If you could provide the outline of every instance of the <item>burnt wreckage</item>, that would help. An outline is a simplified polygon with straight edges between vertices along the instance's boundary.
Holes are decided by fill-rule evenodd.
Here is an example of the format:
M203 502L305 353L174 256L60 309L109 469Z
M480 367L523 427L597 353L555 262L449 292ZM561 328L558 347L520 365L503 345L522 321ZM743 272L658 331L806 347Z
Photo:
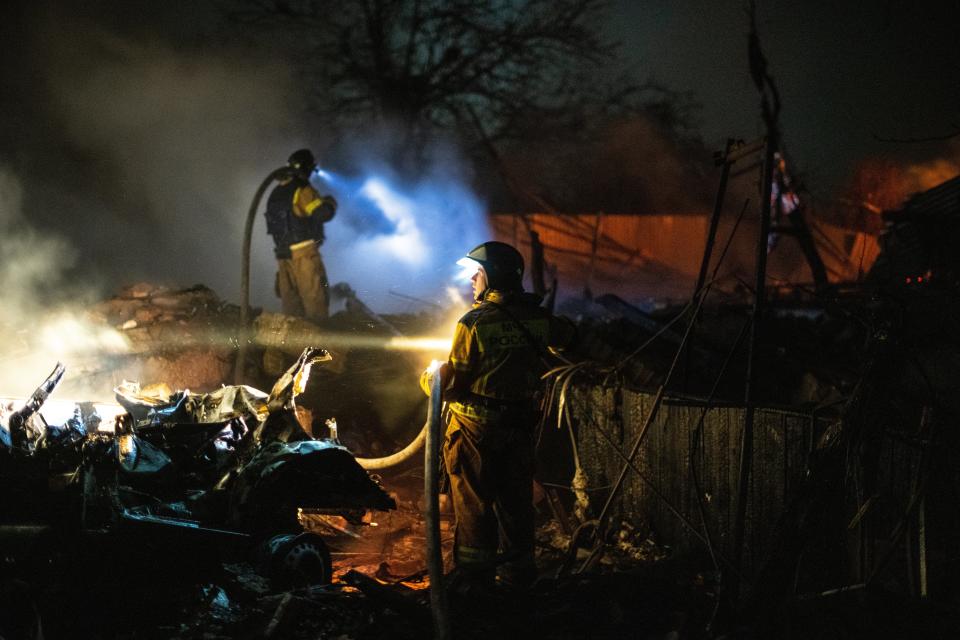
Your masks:
M960 526L958 433L954 426L960 406L960 258L954 248L960 239L960 176L909 199L898 210L885 212L879 256L862 283L834 283L821 292L802 285L782 288L770 302L757 343L759 377L747 402L740 400L749 371L740 348L749 321L735 305L716 305L698 327L707 356L690 357L697 369L683 371L684 336L668 334L670 323L656 325L592 371L581 363L557 369L551 397L558 425L568 429L578 451L573 486L581 515L566 524L574 536L564 573L594 571L613 536L586 536L608 517L715 566L710 579L724 584L713 595L761 637L888 637L955 636L958 558L955 540ZM845 634L830 624L853 626L883 610L903 614L895 627L872 621L865 635ZM590 486L602 487L621 482L595 520L589 520ZM667 345L631 362L633 345L660 334ZM630 335L619 320L608 329L598 323L591 339ZM686 318L689 337L696 312L674 314L677 323ZM682 374L667 388L675 366ZM637 321L652 321L633 309ZM765 235L758 251L767 253ZM743 378L726 372L744 370Z
M116 389L116 398L126 412L118 415L113 429L101 428L101 417L91 403L77 403L73 415L62 425L47 424L40 410L66 371L60 363L21 408L8 407L0 419L0 492L5 507L0 514L0 528L34 538L52 534L61 540L97 536L130 545L143 545L175 555L187 553L193 548L214 549L217 559L257 557L260 569L281 585L330 581L330 557L320 536L302 530L298 516L301 510L338 515L357 523L367 509L394 510L395 502L336 439L314 439L298 424L295 398L305 388L311 365L331 359L325 350L308 348L267 394L247 386L226 386L209 394L180 391L163 400L140 393L139 385L126 383Z

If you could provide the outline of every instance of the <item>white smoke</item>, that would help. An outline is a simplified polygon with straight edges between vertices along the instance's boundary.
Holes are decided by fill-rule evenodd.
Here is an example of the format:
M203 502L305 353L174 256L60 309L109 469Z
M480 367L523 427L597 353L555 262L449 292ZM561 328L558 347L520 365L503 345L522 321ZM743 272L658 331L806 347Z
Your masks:
M24 396L30 394L61 360L67 367L68 373L64 385L86 394L81 400L110 398L111 389L95 389L82 385L81 372L71 367L90 358L124 352L129 348L124 337L112 329L90 319L84 312L84 305L96 296L92 288L68 284L65 277L78 253L64 238L40 232L28 222L29 212L23 210L23 190L21 184L9 170L0 166L0 256L0 287L3 303L0 307L0 396Z
M51 109L63 124L70 143L96 159L100 192L108 192L113 225L102 218L89 221L100 233L90 239L92 250L111 252L112 260L105 268L119 285L126 274L177 287L205 283L227 299L238 300L244 220L257 186L270 171L283 164L292 149L309 144L295 130L302 103L286 67L272 60L251 60L243 50L225 48L213 53L180 50L162 42L125 39L81 23L71 23L70 49L53 50L48 81L54 100ZM267 303L272 295L273 262L258 219L254 237L252 289L255 303Z

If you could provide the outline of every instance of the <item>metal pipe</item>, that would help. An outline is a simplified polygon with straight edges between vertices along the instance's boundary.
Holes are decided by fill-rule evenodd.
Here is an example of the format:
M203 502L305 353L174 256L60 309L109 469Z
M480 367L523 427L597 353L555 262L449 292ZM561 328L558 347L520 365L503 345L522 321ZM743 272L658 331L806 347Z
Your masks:
M695 297L704 286L711 259L720 217L722 213L728 181L732 164L728 158L735 141L731 138L727 138L723 155L721 159L722 169L713 211L709 223L705 246L702 257L701 264L694 291ZM684 372L684 391L688 389L692 358L692 349L687 350Z
M239 346L234 373L234 382L239 385L243 383L244 368L248 344L250 339L248 328L250 307L249 303L250 275L250 257L253 225L260 202L266 189L273 181L289 174L290 169L285 166L273 170L260 184L251 203L245 223L244 235L242 251L241 294L239 340Z

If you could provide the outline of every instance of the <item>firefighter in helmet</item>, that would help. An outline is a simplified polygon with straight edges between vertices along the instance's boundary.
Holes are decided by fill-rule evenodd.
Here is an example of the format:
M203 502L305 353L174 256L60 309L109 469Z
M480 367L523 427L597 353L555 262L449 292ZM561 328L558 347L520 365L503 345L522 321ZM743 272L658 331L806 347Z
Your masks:
M278 266L275 291L281 299L283 313L303 317L313 322L325 320L329 314L328 278L318 249L324 239L324 224L334 217L337 206L336 200L330 195L322 196L310 185L310 177L316 169L316 160L309 149L299 149L288 158L289 173L270 193L266 209L267 231L273 238Z
M439 368L449 412L443 453L456 522L454 557L459 584L492 586L498 573L501 581L518 586L527 586L535 579L533 482L534 468L534 432L539 416L540 379L551 357L547 349L564 349L573 341L575 326L540 307L541 297L522 291L523 258L515 248L502 242L485 242L474 249L457 264L477 269L472 279L475 304L457 323L448 362ZM433 373L425 371L420 384L428 393Z

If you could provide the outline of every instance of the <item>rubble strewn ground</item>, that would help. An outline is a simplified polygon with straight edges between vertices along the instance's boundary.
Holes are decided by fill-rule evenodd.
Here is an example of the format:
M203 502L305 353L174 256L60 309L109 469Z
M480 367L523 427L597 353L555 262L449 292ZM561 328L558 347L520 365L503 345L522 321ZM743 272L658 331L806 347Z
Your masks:
M84 628L93 637L156 638L424 638L431 633L423 552L422 516L402 496L397 513L377 514L378 528L360 527L360 539L350 536L328 537L337 569L334 584L279 592L244 563L212 566L194 583L185 574L176 582L160 581L159 575L148 572L130 578L129 591L78 599L91 607L104 598L110 602L109 611L120 607L127 615L92 616ZM540 531L541 548L538 554L544 579L527 594L504 590L454 602L457 638L513 637L574 638L603 637L669 637L673 630L684 634L697 616L709 611L706 591L694 575L687 577L667 560L639 559L634 548L613 555L600 574L557 581L550 576L563 553L549 544L550 532L556 525L547 521ZM56 623L53 604L67 597L66 593L47 592L39 607L50 637L69 637ZM443 530L447 557L452 543L449 517L444 519ZM90 584L91 594L104 585ZM643 636L630 636L642 629Z
M362 639L430 637L431 629L426 593L417 577L400 582L389 559L394 552L407 563L411 547L418 547L418 535L397 538L379 567L368 561L353 565L346 555L337 560L339 576L333 585L276 592L247 565L208 566L208 573L171 571L164 579L149 562L139 567L125 565L125 578L120 581L115 573L60 574L61 580L48 582L43 589L7 584L7 592L15 589L22 602L27 593L39 611L47 638L176 638L214 640L230 638ZM539 552L542 579L529 593L496 592L481 599L455 602L456 638L654 638L658 639L723 637L731 638L764 637L729 625L729 612L720 607L714 577L693 559L678 558L661 549L665 557L642 560L611 550L612 560L597 573L558 581L550 577L560 553L550 547ZM772 638L856 638L951 637L960 619L955 609L932 603L911 603L881 590L830 595L797 603ZM107 549L104 556L94 568L117 561ZM551 525L540 530L542 540Z

